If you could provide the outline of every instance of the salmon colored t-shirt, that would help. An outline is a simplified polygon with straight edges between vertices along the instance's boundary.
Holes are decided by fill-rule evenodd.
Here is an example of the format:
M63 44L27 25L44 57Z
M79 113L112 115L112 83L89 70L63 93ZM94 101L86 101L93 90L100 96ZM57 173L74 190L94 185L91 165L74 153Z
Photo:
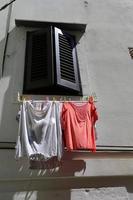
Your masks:
M65 144L67 148L67 150L71 151L72 150L84 149L88 149L92 151L96 151L95 136L95 130L94 126L96 121L98 118L96 108L92 99L86 103L82 103L78 104L74 102L75 103L70 102L66 102L63 104L62 111L62 124L64 132Z

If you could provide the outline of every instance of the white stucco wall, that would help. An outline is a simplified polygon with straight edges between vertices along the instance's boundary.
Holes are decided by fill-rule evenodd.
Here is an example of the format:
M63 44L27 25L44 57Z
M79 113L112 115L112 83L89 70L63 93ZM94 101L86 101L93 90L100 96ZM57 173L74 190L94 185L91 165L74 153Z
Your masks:
M17 0L14 5L14 8L12 16L11 30L14 26L14 19L32 20L39 21L46 21L63 22L84 23L86 20L85 4L84 1L80 0L72 0L74 1L69 0L65 1L61 0L56 1L48 0L44 0L46 1L42 3L42 0L38 0L38 2L37 2L34 0L29 0L28 2L25 0L23 0L23 3L21 0ZM29 11L30 9L30 13Z
M117 1L111 0L103 1L105 0L100 1L89 1L88 10L88 23L86 36L88 41L87 45L88 64L91 89L95 91L97 95L99 100L98 105L100 115L99 128L99 139L98 143L102 144L119 145L132 145L133 137L132 132L133 128L132 123L133 114L132 103L133 94L132 85L133 84L132 77L132 69L133 60L131 60L128 51L128 47L132 46L133 42L133 36L132 38L133 29L132 25L133 17L132 13L133 3L132 1Z
M8 10L6 9L7 10L2 10L0 13L0 78L1 76L1 68L3 55L5 42L4 38L6 33L6 29L7 19ZM0 8L6 3L8 2L4 0L3 0L1 1L0 2Z
M8 9L7 9L0 11L0 23L1 21L0 26L0 41L4 38L6 29L7 17ZM0 8L5 4L9 2L6 0L1 0L0 3Z
M0 195L0 197L5 199L5 197L7 197L14 200L23 200L26 198L30 199L31 200L37 200L35 199L43 200L44 198L49 199L62 200L62 199L66 200L70 199L71 200L79 200L83 199L88 200L86 199L95 200L100 200L98 199L107 200L127 200L129 199L128 196L126 189L123 187L119 187L117 188L110 188L92 189L88 189L70 190L64 190L50 191L52 192L47 191L43 191L39 192L37 191L21 192L5 194Z
M37 4L33 4L33 0L27 2L18 0L13 5L10 27L10 33L6 55L4 76L1 82L5 79L6 84L1 84L1 105L4 109L0 114L4 120L1 123L1 131L5 126L7 129L6 134L1 134L0 137L2 141L15 141L16 135L16 129L9 130L4 124L8 115L9 124L14 124L14 128L16 127L16 123L13 118L9 117L9 110L13 113L12 109L16 109L16 105L13 105L18 91L21 93L23 85L23 79L26 31L30 29L23 27L15 27L15 19L19 19L41 21L66 22L69 23L87 23L86 33L81 38L77 46L83 91L84 95L88 95L95 91L98 98L97 106L100 117L98 125L98 137L97 144L104 145L132 145L133 138L132 129L133 131L132 122L133 113L132 104L132 74L133 70L132 65L132 61L128 53L128 47L132 46L133 40L132 35L133 31L132 24L133 17L131 13L133 1L113 1L107 0L106 2L103 0L99 2L98 0L85 2L83 1L77 1L73 0L72 2L67 1L64 6L63 1L56 1L53 5L50 1L46 1L43 5L39 0ZM6 95L2 90L4 86L7 85ZM7 133L13 131L12 135ZM3 100L5 103L5 108L3 105ZM7 105L7 100L9 104L9 108Z
M16 142L18 124L15 120L19 105L16 103L18 90L21 94L23 84L24 61L25 55L26 31L32 29L24 27L15 27L15 19L31 20L36 21L46 21L87 24L87 27L78 44L77 47L83 90L84 95L89 95L93 92L97 94L98 101L96 104L100 115L97 128L98 136L97 145L128 145L133 146L133 127L132 123L133 115L133 105L132 107L133 92L132 88L133 82L132 73L133 75L133 62L128 53L128 47L132 47L133 41L133 17L132 13L133 7L133 0L90 0L86 1L80 0L58 0L54 1L50 0L38 0L37 2L34 0L16 0L13 5L10 27L9 28L10 32L5 59L4 71L4 75L0 80L0 142ZM114 194L118 186L124 186L116 199L133 199L132 178L128 185L123 181L118 181L119 177L132 177L132 171L133 161L132 154L110 154L100 154L100 156L95 156L84 153L73 159L73 161L70 166L69 155L64 162L64 171L56 174L57 177L64 177L64 184L59 186L63 189L67 184L65 177L72 178L77 177L77 180L73 180L71 188L76 187L95 187L96 181L93 181L94 185L76 185L76 181L81 177L89 182L91 177L97 177L100 183L100 177L108 177L107 182L109 182L111 176L116 177L117 181L113 191L110 195L109 200L113 200L112 194ZM19 166L14 159L14 150L0 150L0 156L2 165L0 167L0 185L2 189L0 199L37 199L41 200L46 193L37 191L42 191L42 187L47 188L44 177L55 176L44 172L34 171ZM4 44L3 40L5 35L7 15L8 9L4 9L0 14L0 68L3 52ZM105 195L110 193L109 184L101 183L99 187L107 186L105 194L101 188L99 195L101 194L100 199L107 199ZM79 199L97 199L98 189L93 193L88 193L93 196L86 196L85 190ZM35 187L28 189L28 185L32 185L30 180L37 179L42 179L37 190ZM77 192L74 197L70 191L66 194L66 199L76 199ZM60 200L62 192L60 191L56 198ZM8 1L1 0L0 7ZM9 183L13 181L13 185L7 183L9 180ZM17 183L19 188L15 190ZM33 182L34 187L38 184ZM51 194L55 196L56 192ZM74 170L74 166L78 167ZM52 184L52 179L49 183ZM50 199L54 198L51 195ZM121 193L124 194L122 198Z

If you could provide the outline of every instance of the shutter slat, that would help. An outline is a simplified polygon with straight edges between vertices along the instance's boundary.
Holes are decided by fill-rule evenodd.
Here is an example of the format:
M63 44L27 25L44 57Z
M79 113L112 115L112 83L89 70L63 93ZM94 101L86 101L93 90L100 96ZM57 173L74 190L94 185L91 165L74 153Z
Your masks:
M62 77L65 79L72 81L74 84L75 82L75 78L74 80L72 75L71 77L70 74L65 73L61 75L63 76Z
M73 60L72 57L72 52L68 52L66 49L66 51L62 49L60 49L60 57L66 56L64 57L66 58L67 57L68 58L72 60Z
M67 66L66 63L62 63L61 71L62 70L69 69L70 71L74 73L74 69L71 68L71 64L70 66L67 62ZM74 74L73 76L75 77Z
M63 56L65 56L65 59L67 57L68 58L72 60L73 60L72 57L72 52L68 52L67 49L65 50L62 49L64 48L60 49L60 57Z
M68 68L62 68L61 71L66 71L71 73L73 70L71 68L67 67Z
M71 63L71 67L73 65L73 61L70 57L64 55L60 56L61 63L62 62L66 62L64 63L68 62L66 63ZM66 58L67 58L67 59L66 60Z
M69 46L70 49L73 49L73 43L71 39L73 38L69 39L71 38L66 36L68 35L60 34L59 33L60 46L62 44L64 46ZM62 36L63 36L63 37L62 38Z
M73 77L72 71L64 69L63 70L62 68L61 73L65 73L68 74Z
M72 51L72 46L71 48L70 44L67 43L61 40L60 39L60 46L68 48L69 51ZM61 37L59 38L61 39Z
M61 34L59 34L60 45L61 43L62 45L66 46L64 45L68 46L69 45L70 47L70 43L66 40L66 36ZM62 36L63 36L63 37L62 38Z

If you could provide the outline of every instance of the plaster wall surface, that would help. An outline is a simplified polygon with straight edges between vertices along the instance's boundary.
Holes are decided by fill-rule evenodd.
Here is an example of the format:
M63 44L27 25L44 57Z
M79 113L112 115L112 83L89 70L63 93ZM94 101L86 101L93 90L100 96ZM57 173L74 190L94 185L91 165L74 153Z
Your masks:
M7 17L8 9L6 9L1 11L0 12L0 41L4 38L6 29ZM0 3L0 8L6 4L7 3L9 2L6 0L1 0Z
M45 195L45 198L51 200L53 199L58 200L62 200L62 199L66 200L70 199L71 200L76 200L74 199L81 200L97 200L101 199L106 200L129 200L126 189L123 187L120 187L116 188L112 188L90 189L89 189L69 190L64 190L50 191L52 192L46 191L39 191L41 192L36 191L24 192L20 192L5 194L0 195L1 197L5 199L9 199L8 197L12 198L14 200L22 200L26 198L30 200L34 200L38 199L39 200L43 200Z
M3 57L4 51L5 41L4 37L5 38L6 31L6 27L7 21L8 10L6 9L7 10L2 10L0 13L0 78L1 76L1 69ZM7 4L7 1L3 0L1 0L0 3L0 8L4 5L5 5L6 2Z
M17 100L17 92L22 92L23 84L23 78L25 57L26 35L26 31L36 29L31 27L16 27L15 23L15 19L39 21L63 22L70 23L86 23L87 25L85 32L80 39L77 48L83 91L83 95L89 95L95 91L98 101L96 104L99 115L99 120L97 126L98 138L97 145L106 145L133 146L133 127L132 123L133 115L133 92L132 88L133 82L132 76L133 72L133 61L130 57L128 51L128 47L132 47L133 41L133 17L132 13L133 7L133 0L90 0L86 1L78 0L67 1L59 0L53 2L52 0L39 1L31 0L17 0L13 5L9 30L10 32L5 57L4 74L0 81L0 142L16 142L18 125L16 117L19 107ZM14 150L0 150L0 158L2 161L0 167L0 172L1 188L7 188L7 179L13 180L32 179L37 178L41 179L45 177L53 176L58 177L71 177L84 178L109 176L108 182L111 176L116 176L118 181L119 183L110 195L110 189L90 190L89 196L84 196L87 194L80 192L81 196L77 195L79 199L87 199L96 200L99 193L101 199L107 199L107 194L109 194L109 200L113 200L113 194L116 193L116 199L132 199L133 189L131 184L127 192L125 182L119 182L117 177L128 176L132 177L133 165L132 154L129 153L127 157L123 154L113 158L108 155L97 157L84 157L86 154L82 154L81 159L76 160L70 164L69 159L65 161L64 168L60 173L52 174L36 171L31 171L26 167L19 166L14 159ZM12 192L11 186L9 186L9 192L5 194L4 189L1 194L0 199L42 199L44 194L40 192L40 197L37 196L38 191L34 190L30 193L25 192L29 189L27 184L24 192L21 190L25 184L23 181L19 191ZM4 39L6 29L7 9L0 13L0 69L2 65L1 61L3 57ZM66 199L76 199L77 193L73 193L70 198L70 192ZM6 2L3 0L0 3L0 7ZM67 181L64 182L63 188L67 185ZM17 187L17 182L14 182L14 188ZM124 189L116 188L122 185ZM86 183L85 187L90 187ZM44 184L45 180L42 183L40 187ZM106 186L101 184L99 187ZM95 187L96 181L92 187ZM42 177L37 174L41 173ZM79 184L77 187L82 188ZM76 180L72 181L76 184ZM70 187L74 188L74 184ZM127 193L130 195L127 197Z
M34 166L32 164L30 165L27 159L23 159L19 161L15 161L15 154L14 150L1 150L0 153L1 163L1 167L0 180L15 180L23 178L26 179L31 179L40 178L42 179L46 177L50 178L51 177L90 177L123 176L132 176L133 166L133 160L132 155L124 154L122 155L118 154L116 158L114 154L111 155L107 154L106 157L103 153L98 153L94 156L90 153L86 158L82 155L79 159L77 156L78 152L75 153L75 155L71 156L70 153L65 153L63 157L63 160L61 166L54 168L56 169L50 168L42 168L42 170L37 169L37 170L30 169L30 166Z
M109 188L93 189L83 190L85 189L67 191L65 190L61 191L59 190L55 192L56 191L51 191L51 193L49 193L49 191L42 192L44 191L39 192L35 191L31 191L27 193L25 192L19 192L15 194L9 194L13 196L13 200L17 200L18 198L21 200L23 200L25 197L31 200L37 200L35 199L43 200L45 195L45 198L49 199L62 200L60 199L69 200L67 199L73 200L77 199L78 200L88 199L89 200L99 200L103 199L108 200L129 200L126 189L122 187L117 187L119 188ZM3 196L4 198L6 197L4 196Z
M54 1L50 0L45 0L42 4L42 0L38 0L37 4L35 0L29 0L28 2L25 0L23 0L23 3L21 0L17 0L14 5L14 7L11 20L11 29L15 26L14 21L14 19L32 20L39 21L44 21L61 22L84 23L86 20L86 3L83 2L85 1L79 0L72 0L74 1L69 0L65 1L61 0Z
M66 22L69 23L87 23L87 27L85 32L82 36L77 46L83 92L84 95L88 95L94 92L96 93L98 99L97 106L99 114L98 131L98 137L97 144L102 145L128 145L132 146L133 137L132 132L132 119L133 115L132 104L132 71L133 73L132 63L128 51L128 47L132 45L133 41L132 35L133 29L131 25L133 19L131 12L133 5L132 1L113 1L107 0L106 2L102 0L100 2L96 0L86 3L83 1L68 1L64 4L59 0L52 4L49 0L40 6L41 2L40 0L37 5L30 1L27 2L18 0L13 5L10 27L10 33L6 55L4 70L4 76L1 80L1 98L0 102L1 108L0 118L2 118L0 125L2 132L0 135L1 141L15 141L17 130L16 122L13 118L16 114L18 107L19 106L14 104L17 96L17 92L22 92L23 82L24 63L26 39L26 31L31 29L23 27L16 27L14 23L16 19L20 19L40 21ZM64 5L64 12L57 12L58 8L63 9ZM10 124L14 124L11 131ZM8 122L8 127L3 124ZM14 113L12 118L10 113ZM25 14L23 14L23 10L25 10ZM83 13L80 17L79 13ZM50 15L50 8L52 13ZM71 11L75 8L73 12Z

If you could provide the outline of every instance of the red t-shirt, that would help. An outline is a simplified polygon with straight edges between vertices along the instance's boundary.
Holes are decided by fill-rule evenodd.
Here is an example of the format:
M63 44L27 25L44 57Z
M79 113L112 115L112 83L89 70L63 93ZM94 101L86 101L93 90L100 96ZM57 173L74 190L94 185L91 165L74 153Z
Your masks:
M95 136L95 130L94 125L98 117L96 110L96 108L92 99L90 99L87 103L83 103L77 104L78 103L67 102L63 103L62 112L62 124L64 132L65 144L67 148L67 150L72 151L70 150L85 149L89 149L92 151L96 151Z

